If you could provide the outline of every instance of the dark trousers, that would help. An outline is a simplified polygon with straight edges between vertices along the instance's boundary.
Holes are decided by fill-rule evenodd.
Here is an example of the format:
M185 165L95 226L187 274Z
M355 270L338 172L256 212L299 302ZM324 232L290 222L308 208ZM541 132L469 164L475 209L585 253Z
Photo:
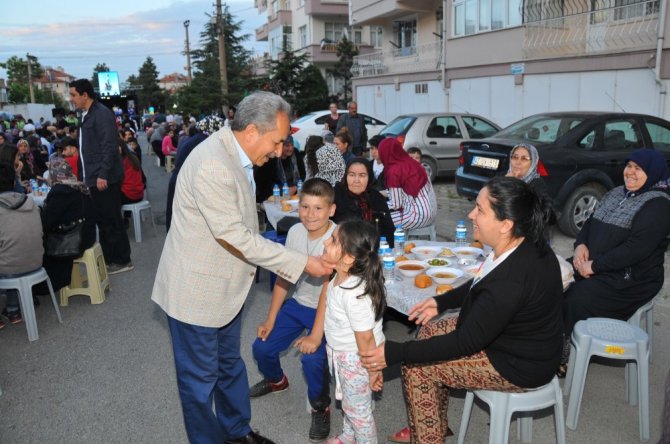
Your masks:
M153 150L160 160L160 166L163 167L165 166L165 156L162 151L162 142L160 141L152 141L151 144Z
M121 183L108 184L107 190L100 191L95 187L90 187L96 217L96 221L99 231L100 242L105 260L109 264L125 264L130 262L130 245L121 214Z
M251 410L246 369L240 353L241 312L228 324L219 328L205 327L184 323L168 316L168 323L171 334L178 386L186 431L190 444L219 444L229 439L241 438L251 432L250 426ZM211 410L214 402L215 413Z

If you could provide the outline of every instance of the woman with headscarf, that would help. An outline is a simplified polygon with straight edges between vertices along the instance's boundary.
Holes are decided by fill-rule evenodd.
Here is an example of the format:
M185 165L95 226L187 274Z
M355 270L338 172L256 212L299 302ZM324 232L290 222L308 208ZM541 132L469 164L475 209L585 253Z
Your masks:
M509 168L506 176L514 177L522 180L528 184L537 194L544 197L548 197L548 192L546 184L538 172L539 156L537 149L533 145L525 143L520 143L513 147L510 153L509 164Z
M565 292L563 302L563 320L564 348L562 365L559 374L565 374L569 353L569 341L574 326L578 321L592 317L602 317L626 320L640 307L653 299L664 283L664 255L670 241L670 195L653 187L665 175L666 163L664 158L657 150L644 148L633 151L628 157L623 173L624 185L613 188L604 196L597 209L585 223L575 241L575 249L572 259L576 282Z
M336 209L332 220L338 224L347 220L364 220L375 226L380 236L385 236L390 246L394 246L393 234L395 229L386 200L378 191L373 188L373 176L371 164L367 159L360 157L354 157L348 162L343 179L335 185L335 199Z
M41 213L43 229L45 236L60 225L65 225L80 219L84 219L82 238L85 250L89 248L95 243L95 214L88 187L74 176L71 166L60 156L54 155L50 158L49 169L49 181L51 188L45 200ZM43 266L49 276L55 292L70 283L74 258L59 258L48 256L44 253ZM43 295L47 291L37 291Z
M327 143L316 151L316 158L318 169L315 177L325 179L333 186L343 178L345 170L345 162L339 150L332 143Z
M432 185L425 170L422 165L411 158L405 151L400 143L394 138L387 138L379 143L379 158L384 166L385 180L388 193L388 203L395 226L402 226L405 230L428 226L433 223L437 212L437 201Z

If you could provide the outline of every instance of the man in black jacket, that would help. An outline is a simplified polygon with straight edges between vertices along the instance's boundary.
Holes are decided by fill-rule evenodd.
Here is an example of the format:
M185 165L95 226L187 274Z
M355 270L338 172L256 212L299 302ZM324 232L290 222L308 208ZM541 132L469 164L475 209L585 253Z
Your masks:
M92 84L86 79L79 79L70 83L70 97L76 108L83 112L79 132L80 167L79 176L90 189L95 209L99 231L100 242L107 265L109 274L132 270L133 265L130 259L130 245L121 214L121 186L124 175L122 162L118 147L119 138L113 112L96 100Z

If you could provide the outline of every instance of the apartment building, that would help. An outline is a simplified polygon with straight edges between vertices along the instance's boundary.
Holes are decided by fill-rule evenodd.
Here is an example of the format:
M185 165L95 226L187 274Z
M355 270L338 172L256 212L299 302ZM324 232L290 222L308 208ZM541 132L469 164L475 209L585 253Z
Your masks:
M349 22L349 2L345 0L255 0L255 6L260 13L267 13L268 21L256 30L256 41L268 41L268 58L275 60L279 59L285 40L290 50L308 54L310 62L319 68L327 82L330 95L342 95L342 85L341 80L332 75L330 71L338 61L336 51L337 43L345 36L357 46L360 54L372 53L375 44L381 45L380 41L370 41L370 26L363 27Z
M405 112L426 111L472 112L491 118L503 126L537 112L572 110L593 110L639 112L670 118L670 103L665 99L670 71L667 8L664 0L356 0L351 3L351 22L360 25L377 25L381 27L383 46L377 52L356 57L354 68L353 91L360 109L388 119Z
M33 85L42 90L50 91L53 96L58 96L66 103L70 102L69 91L69 83L75 80L77 78L65 72L63 67L59 66L53 68L48 66L44 68L44 73L42 77L33 80Z

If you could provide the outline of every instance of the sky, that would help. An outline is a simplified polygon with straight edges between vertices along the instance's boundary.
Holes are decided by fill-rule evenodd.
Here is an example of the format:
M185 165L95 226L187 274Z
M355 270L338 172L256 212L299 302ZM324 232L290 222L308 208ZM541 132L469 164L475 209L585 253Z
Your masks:
M215 0L115 0L102 2L94 0L69 0L62 2L39 0L2 0L0 28L0 62L4 62L12 56L18 56L25 60L27 52L36 57L42 66L63 67L65 72L79 78L91 78L95 65L105 62L111 71L118 71L120 80L124 81L132 74L136 75L147 56L151 56L158 69L159 77L176 72L186 74L185 39L184 21L189 20L189 42L192 50L199 46L200 34L209 18L206 14L215 15ZM260 55L266 51L267 42L255 42L255 30L268 20L265 13L259 15L253 0L225 1L236 22L243 21L241 33L250 35L244 46ZM6 78L6 72L0 68L0 78Z

